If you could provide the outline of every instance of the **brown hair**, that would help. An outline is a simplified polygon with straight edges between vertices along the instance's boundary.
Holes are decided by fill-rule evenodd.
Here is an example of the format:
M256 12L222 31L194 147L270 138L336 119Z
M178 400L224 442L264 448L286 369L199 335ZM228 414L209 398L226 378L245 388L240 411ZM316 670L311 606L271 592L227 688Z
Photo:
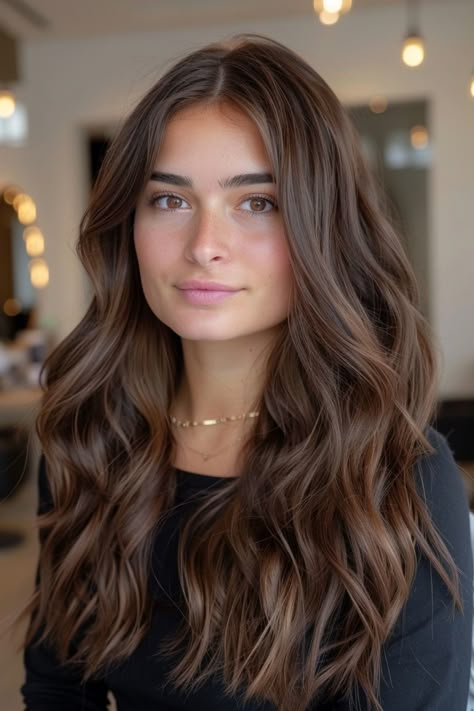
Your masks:
M169 679L189 691L210 675L221 671L228 692L270 700L282 711L302 711L318 693L351 695L360 686L376 709L382 649L406 601L420 551L427 556L460 606L456 569L417 492L413 468L421 455L434 451L424 434L435 410L437 369L431 332L420 311L417 283L397 233L387 217L379 192L361 154L358 137L344 108L318 73L288 48L263 36L247 35L200 49L183 58L152 87L125 122L108 151L80 229L78 253L93 285L93 299L82 321L46 360L47 383L37 428L45 456L54 506L39 518L42 541L39 583L23 614L32 613L26 645L38 631L55 646L64 664L71 639L81 630L81 638L71 662L83 664L85 679L130 656L147 631L152 606L147 589L152 547L159 517L173 504L175 484L168 410L180 378L182 366L180 338L152 314L142 292L132 234L134 209L153 166L167 122L180 109L201 102L227 103L246 113L259 128L272 162L294 275L294 296L287 323L269 357L268 376L257 401L261 415L241 455L241 475L206 496L185 526L179 548L179 570L186 607L181 632L162 649L169 655L185 648Z

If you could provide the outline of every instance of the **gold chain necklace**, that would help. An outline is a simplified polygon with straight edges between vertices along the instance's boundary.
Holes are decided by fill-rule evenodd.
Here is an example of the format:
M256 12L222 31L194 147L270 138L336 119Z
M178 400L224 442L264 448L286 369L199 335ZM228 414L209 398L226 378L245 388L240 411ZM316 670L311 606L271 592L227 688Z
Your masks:
M180 445L184 447L194 453L200 455L205 462L209 461L208 460L217 456L222 452L229 448L229 444L215 452L211 454L206 454L193 448L188 445L181 442ZM236 443L244 438L240 437L233 442Z
M207 419L200 421L192 421L190 420L182 421L173 416L170 415L170 420L173 425L180 427L213 426L211 425L223 424L236 421L255 418L259 416L259 411L252 411L252 412L212 419Z

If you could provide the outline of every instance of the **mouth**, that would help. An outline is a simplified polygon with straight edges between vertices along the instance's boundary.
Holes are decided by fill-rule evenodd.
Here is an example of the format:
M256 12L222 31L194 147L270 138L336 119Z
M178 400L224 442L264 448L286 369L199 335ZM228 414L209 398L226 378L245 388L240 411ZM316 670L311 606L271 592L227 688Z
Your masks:
M184 289L179 287L178 288L184 299L190 303L200 305L207 305L221 302L228 299L237 294L240 290L225 290L216 288L212 289L208 288L204 289L188 288Z
M185 290L212 291L217 291L221 292L228 291L238 291L241 289L229 285L211 281L188 280L181 282L176 285L178 289Z

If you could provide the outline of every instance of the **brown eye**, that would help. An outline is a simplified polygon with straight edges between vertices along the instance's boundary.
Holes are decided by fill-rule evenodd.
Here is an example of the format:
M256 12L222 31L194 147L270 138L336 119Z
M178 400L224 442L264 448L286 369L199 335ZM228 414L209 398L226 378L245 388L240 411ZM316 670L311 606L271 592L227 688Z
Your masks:
M266 206L266 202L264 199L258 198L252 198L250 201L250 205L252 210L255 211L264 211Z
M267 197L261 196L252 196L245 199L242 203L242 209L247 212L251 214L268 213L276 209L276 203L271 199Z
M151 204L156 207L162 210L168 210L170 211L183 209L187 209L191 206L182 198L176 195L172 194L164 194L162 195L156 195L151 198Z
M182 202L181 198L174 196L168 196L165 201L167 209L174 209L178 208L182 206Z

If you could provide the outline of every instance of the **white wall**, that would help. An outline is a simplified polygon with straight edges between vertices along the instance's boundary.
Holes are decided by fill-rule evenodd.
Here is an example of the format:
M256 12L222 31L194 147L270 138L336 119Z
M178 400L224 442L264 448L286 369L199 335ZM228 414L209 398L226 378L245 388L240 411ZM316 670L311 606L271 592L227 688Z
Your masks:
M430 180L430 294L432 321L444 358L440 395L447 397L474 396L474 362L473 283L474 245L471 211L474 194L474 101L468 95L467 87L474 60L474 2L469 0L421 4L421 28L427 44L426 63L414 70L407 69L400 61L400 43L405 32L406 12L405 4L355 10L334 27L322 27L317 20L299 17L246 24L88 39L29 41L24 47L22 99L29 109L30 137L27 148L0 148L0 183L17 182L37 201L38 222L47 239L47 258L50 268L50 286L39 295L41 316L56 325L59 336L65 335L81 316L86 305L84 278L73 250L78 224L87 200L87 169L83 127L119 120L173 59L200 45L239 31L261 32L282 41L304 56L323 76L344 103L361 103L375 93L384 93L389 99L427 98L431 106L430 127L434 142L434 162Z

